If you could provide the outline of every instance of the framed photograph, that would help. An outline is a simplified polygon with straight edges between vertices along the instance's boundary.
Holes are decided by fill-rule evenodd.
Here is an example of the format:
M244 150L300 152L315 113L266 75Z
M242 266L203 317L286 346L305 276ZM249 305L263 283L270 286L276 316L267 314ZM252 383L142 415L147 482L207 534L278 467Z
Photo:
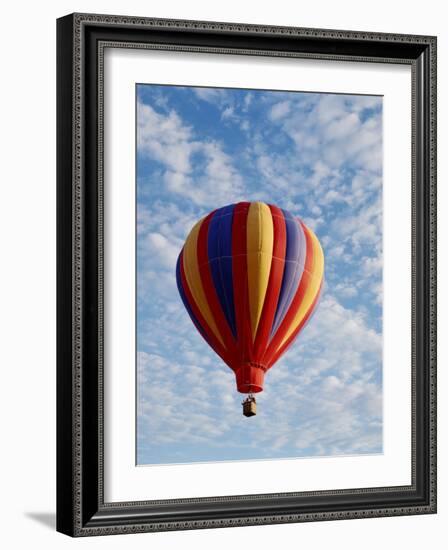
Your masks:
M72 536L80 536L436 513L436 37L84 14L73 14L57 20L58 150L58 359L57 530Z

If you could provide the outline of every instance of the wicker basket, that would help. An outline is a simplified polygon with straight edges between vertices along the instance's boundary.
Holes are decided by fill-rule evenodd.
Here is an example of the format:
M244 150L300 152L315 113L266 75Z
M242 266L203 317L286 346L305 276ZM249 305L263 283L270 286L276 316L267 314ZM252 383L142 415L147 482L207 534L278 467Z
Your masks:
M249 417L256 415L256 403L255 399L249 399L243 402L243 412L244 416Z

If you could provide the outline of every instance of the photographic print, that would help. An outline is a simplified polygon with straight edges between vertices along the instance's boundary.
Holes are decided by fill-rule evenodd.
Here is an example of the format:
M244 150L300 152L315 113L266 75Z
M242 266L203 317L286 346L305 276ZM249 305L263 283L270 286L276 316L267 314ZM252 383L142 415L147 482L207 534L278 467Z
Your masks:
M136 85L136 213L137 465L150 465L378 454L383 452L382 377L382 96L329 93L174 86L145 83Z

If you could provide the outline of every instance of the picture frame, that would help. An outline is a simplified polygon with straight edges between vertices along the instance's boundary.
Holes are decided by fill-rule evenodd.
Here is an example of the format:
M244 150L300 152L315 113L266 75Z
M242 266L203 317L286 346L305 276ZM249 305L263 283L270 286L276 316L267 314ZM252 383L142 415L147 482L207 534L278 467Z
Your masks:
M57 433L57 530L72 537L192 529L436 513L436 37L424 36L284 27L88 14L71 14L57 21ZM104 64L104 50L112 45L135 51L144 47L167 51L181 51L283 58L406 65L412 68L412 110L409 114L412 128L412 200L410 205L412 252L412 315L411 394L412 410L411 485L249 494L226 496L152 499L150 488L144 500L107 502L104 497L104 310L104 237Z

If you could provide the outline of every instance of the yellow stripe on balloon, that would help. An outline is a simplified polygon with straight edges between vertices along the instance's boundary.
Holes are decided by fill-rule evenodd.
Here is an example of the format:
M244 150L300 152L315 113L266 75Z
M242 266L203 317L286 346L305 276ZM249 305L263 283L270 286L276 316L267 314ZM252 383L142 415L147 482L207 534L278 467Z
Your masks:
M213 333L222 345L225 346L214 320L214 318L210 310L201 280L197 252L197 243L200 228L205 218L203 218L195 225L188 236L184 246L183 263L186 280L191 293L196 304L200 312Z
M281 348L303 320L313 303L320 289L324 271L324 255L320 244L314 233L307 227L306 228L311 239L313 259L312 264L308 272L309 276L309 283L305 293L294 318L289 327L282 341L277 349Z
M274 231L272 217L270 209L267 205L261 202L254 202L250 204L247 220L247 258L249 301L249 306L252 334L252 340L254 341L261 316L268 284L272 260Z

